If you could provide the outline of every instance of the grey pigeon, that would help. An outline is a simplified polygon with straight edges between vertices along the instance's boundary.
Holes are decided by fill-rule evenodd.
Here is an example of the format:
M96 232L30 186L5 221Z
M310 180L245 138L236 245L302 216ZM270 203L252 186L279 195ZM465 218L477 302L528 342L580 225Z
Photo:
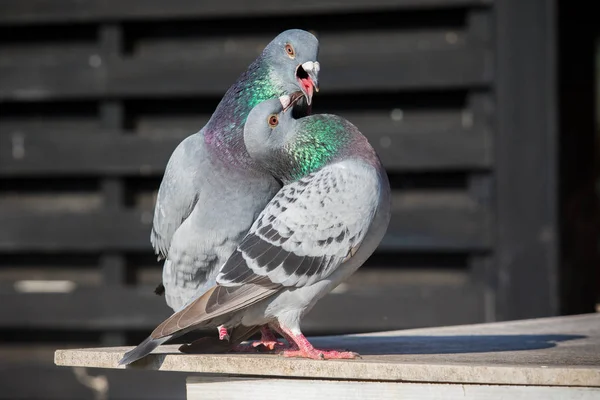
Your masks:
M313 90L318 90L318 39L307 31L295 29L284 31L268 44L262 53L227 91L208 122L199 132L188 137L181 142L170 157L158 192L151 235L151 242L160 259L165 257L161 287L156 292L165 295L167 304L177 312L212 287L219 269L234 251L259 213L282 185L249 157L243 142L243 128L248 114L257 103L301 90L306 100L299 113L309 113Z
M295 119L290 112L282 112L291 101L286 95L282 100L268 100L255 107L249 115L244 131L244 140L251 158L285 184L262 211L247 234L219 272L216 285L188 306L160 324L142 344L125 354L119 364L127 364L145 356L161 343L195 329L218 326L231 332L236 341L257 327L267 325L287 339L288 347L283 349L283 356L319 359L355 358L354 352L315 349L300 331L300 319L324 296L358 269L374 251L384 236L390 217L390 190L388 178L375 151L356 127L346 120L334 115L315 115Z

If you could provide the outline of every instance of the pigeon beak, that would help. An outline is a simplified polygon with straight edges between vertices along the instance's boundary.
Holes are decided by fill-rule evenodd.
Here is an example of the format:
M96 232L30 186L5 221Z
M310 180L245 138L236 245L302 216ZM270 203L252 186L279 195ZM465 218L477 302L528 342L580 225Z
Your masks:
M284 112L293 107L298 101L300 99L304 96L304 93L300 91L296 91L298 92L295 92L290 95L283 95L279 97L279 100L282 106Z
M279 97L279 100L282 106L284 112L290 105L291 103L291 97L287 95L284 95Z
M320 70L320 66L319 62L315 61L308 61L296 67L296 78L299 84L301 90L307 100L307 104L311 106L313 94L313 90L317 92L319 91L318 82L318 75Z

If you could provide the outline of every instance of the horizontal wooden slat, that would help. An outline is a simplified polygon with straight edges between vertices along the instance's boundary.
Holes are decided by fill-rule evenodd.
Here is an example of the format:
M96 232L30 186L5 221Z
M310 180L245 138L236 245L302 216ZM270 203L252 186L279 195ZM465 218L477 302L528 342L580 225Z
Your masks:
M176 26L163 32L150 29L146 31L131 33L132 37L129 50L126 57L143 61L150 64L157 62L177 63L182 61L193 60L197 63L223 63L249 64L280 31L211 35L182 31L172 31ZM388 53L452 50L463 48L468 45L481 46L463 26L442 27L412 27L408 29L365 29L354 31L326 31L319 33L320 53L321 60L329 62L339 57L349 57L364 58ZM19 43L0 43L0 65L7 66L37 65L54 65L75 64L79 62L101 66L104 61L99 46L95 41L79 42L67 41L46 43L44 36L24 46Z
M41 131L50 132L54 131L67 132L96 132L100 129L97 116L83 117L77 114L77 111L71 109L71 115L62 116L57 118L52 113L52 111L40 111L35 115L3 116L0 122L0 134L8 132L18 132ZM17 103L21 106L28 107L31 103ZM72 105L65 105L66 108Z
M149 18L153 19L182 18L247 17L269 15L306 13L304 14L343 12L378 11L412 9L451 8L492 4L492 0L376 0L372 1L358 0L335 1L313 0L306 0L299 2L292 2L281 0L257 1L232 0L216 2L208 2L192 0L172 0L167 3L161 0L130 0L126 1L82 0L29 0L25 1L0 1L0 24L33 24L55 22L125 20Z
M400 194L394 193L392 200L392 217L386 234L379 247L380 250L401 251L457 251L488 250L491 245L491 216L487 209L473 203L466 196L449 194L447 195L430 193Z
M53 65L0 66L0 100L21 101L78 98L96 98L102 96L118 96L122 97L192 95L221 96L252 60L247 58L217 59L211 61L192 59L171 60L159 58L106 59L99 65L94 66L84 62ZM325 52L319 58L323 66L320 75L322 93L348 93L357 91L380 92L392 92L400 90L463 88L485 86L491 82L491 65L486 50L463 48L413 52L383 53L373 56L347 53L343 55L329 56Z
M18 132L14 134L0 134L0 176L55 175L136 175L159 174L163 171L171 154L182 138L151 137L142 137L131 135L112 135L108 133L85 134L85 133L58 132L22 134ZM23 147L22 157L15 149L21 142Z
M394 30L381 28L363 29L352 31L325 30L317 32L321 57L335 57L349 53L364 56L371 54L390 53L412 51L454 49L465 46L474 39L465 26L431 26L425 27L421 26ZM250 60L256 57L260 52L279 32L277 31L230 35L205 35L201 33L193 34L181 32L183 37L165 33L147 32L146 36L143 31L136 34L130 53L132 57L175 59L193 58L200 60L208 60L217 57L238 57Z
M7 267L5 262L0 271L0 287L8 285L27 286L28 281L41 281L50 280L62 282L62 288L67 288L71 285L63 283L69 281L76 285L85 287L88 286L99 286L103 284L103 278L100 271L95 265L60 269L53 266L45 266L43 265L31 267L24 267L20 265L16 267ZM155 280L160 282L160 276Z
M14 307L0 307L0 328L22 328L32 329L39 328L68 330L72 329L93 330L150 329L172 314L163 297L158 297L149 287L135 288L106 287L79 289L70 293L24 293L4 292L0 293L0 300L17 302Z
M461 122L440 118L441 121L411 120L395 120L397 111L389 112L339 113L359 128L368 139L379 155L387 171L415 171L485 169L491 167L493 160L493 154L491 129L478 122L476 125L465 125Z
M33 63L34 64L52 64L59 60L65 61L69 60L75 61L83 59L88 61L90 56L98 54L99 50L98 46L94 43L76 43L66 41L61 43L54 43L50 44L42 42L37 42L28 46L10 45L3 45L0 41L0 65L20 65Z
M48 252L121 250L119 251L150 251L149 237L152 212L122 211L107 211L82 214L62 213L37 213L9 210L0 210L0 251L11 252L41 251ZM381 248L400 251L423 250L442 250L463 251L477 249L487 249L490 245L490 217L488 211L481 207L462 200L462 196L441 196L437 200L435 194L418 194L405 196L395 193L393 201L393 211L392 220Z
M472 284L456 285L376 285L351 286L343 291L329 294L319 302L302 323L307 334L321 333L375 331L405 328L480 322L484 320L480 289ZM0 308L0 328L78 330L150 330L171 314L163 298L155 295L150 288L123 289L110 287L101 289L91 288L66 294L34 294L6 293L0 294L0 301L11 306ZM353 310L351 314L346 313L349 308Z
M0 226L4 226L0 233L0 251L46 251L50 252L118 250L148 250L147 242L149 238L152 215L147 213L112 211L85 214L61 213L37 213L13 212L6 210L0 210Z
M436 286L424 284L419 286L399 285L395 288L376 286L365 292L354 292L350 291L338 294L332 293L324 297L305 318L302 323L303 330L310 334L335 334L351 332L368 332L420 327L452 325L484 322L484 311L482 301L482 291L473 285L451 286Z
M106 68L93 68L86 62L65 62L64 64L56 65L0 66L0 100L37 100L55 98L59 98L100 96L106 93Z
M69 398L76 398L84 400L90 400L94 399L94 391L77 381L72 368L59 369L50 363L45 364L14 364L0 364L0 385L11 397L25 399L64 399L67 392ZM33 386L30 379L35 375L37 383Z
M144 399L151 400L186 400L185 385L186 374L174 372L165 374L154 371L132 370L126 372L115 370L108 370L96 371L83 368L79 369L82 374L78 380L73 367L57 367L51 358L49 362L36 364L28 363L4 363L0 361L0 386L3 390L3 398L18 399L63 400L67 399L90 400L104 399L119 400ZM97 388L101 388L100 384L106 380L107 385L107 396L103 397L102 392L92 388L92 382L96 382ZM97 377L95 381L91 379Z
M41 176L132 175L158 175L162 173L172 152L182 139L182 134L174 137L123 135L48 132L38 132L26 133L18 130L11 134L0 134L0 176L9 177ZM491 165L492 151L489 131L485 127L463 128L457 124L445 127L437 127L427 123L394 121L387 112L344 115L366 135L380 156L387 171L421 171L445 169L474 169L486 168Z

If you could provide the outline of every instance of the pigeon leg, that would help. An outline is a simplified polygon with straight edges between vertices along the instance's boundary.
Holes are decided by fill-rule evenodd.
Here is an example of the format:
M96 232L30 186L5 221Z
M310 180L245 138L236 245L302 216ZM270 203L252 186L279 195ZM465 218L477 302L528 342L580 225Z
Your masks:
M261 327L261 339L252 343L252 347L257 347L262 345L270 350L275 350L276 347L283 348L288 347L285 343L278 341L275 335L267 325Z
M296 348L292 348L283 351L283 357L296 357L309 358L318 360L329 359L353 359L361 356L357 353L348 351L326 350L316 349L306 338L302 333L295 333L291 330L283 326L279 325L277 327L279 332L283 334L290 343L294 343Z
M238 352L268 352L276 350L281 350L287 348L288 344L278 341L274 334L266 324L261 329L261 339L250 343L240 344L234 347L231 351Z
M288 350L297 350L299 349L293 338L284 331L283 331L279 325L279 324L273 323L269 324L270 328L276 331L282 336L286 339L289 344L288 346Z
M227 328L223 325L221 325L217 327L219 335L219 340L225 340L229 341L230 337L229 332L228 334Z

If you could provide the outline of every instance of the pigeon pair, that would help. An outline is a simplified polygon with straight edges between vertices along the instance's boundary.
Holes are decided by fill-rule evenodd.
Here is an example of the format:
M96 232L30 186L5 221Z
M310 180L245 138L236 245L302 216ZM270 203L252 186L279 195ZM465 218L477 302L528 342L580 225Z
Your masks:
M284 356L324 359L357 357L353 352L315 349L300 331L300 321L316 302L356 271L374 251L382 239L390 220L390 190L387 176L375 151L354 125L335 115L310 115L313 92L318 89L318 41L312 34L301 30L287 30L276 37L227 92L205 127L182 142L170 158L158 195L151 239L156 250L165 260L163 279L166 300L175 313L156 328L146 340L125 355L118 364L128 364L145 356L162 343L196 329L210 327L218 328L219 339L203 338L180 348L182 352L247 351L260 344L271 350L283 351ZM239 344L260 330L261 341L247 345ZM277 342L273 331L284 337L288 344Z

